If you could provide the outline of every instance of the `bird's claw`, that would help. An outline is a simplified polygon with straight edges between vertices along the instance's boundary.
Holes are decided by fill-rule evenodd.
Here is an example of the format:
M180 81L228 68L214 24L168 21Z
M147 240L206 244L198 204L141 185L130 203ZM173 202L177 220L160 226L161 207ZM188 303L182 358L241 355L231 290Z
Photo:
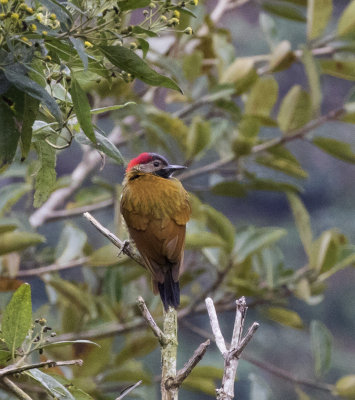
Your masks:
M122 253L126 253L125 252L128 248L130 244L129 240L124 240L123 245L118 254L117 257L120 257Z

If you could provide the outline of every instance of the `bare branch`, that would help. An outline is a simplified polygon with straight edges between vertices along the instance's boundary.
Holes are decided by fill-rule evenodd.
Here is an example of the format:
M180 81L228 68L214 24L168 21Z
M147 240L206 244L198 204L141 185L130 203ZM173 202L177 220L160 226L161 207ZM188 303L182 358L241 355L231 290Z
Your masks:
M50 368L63 366L74 365L82 366L83 362L80 358L76 360L60 361L54 361L48 360L44 362L37 363L25 365L21 366L11 365L2 369L0 369L0 379L5 376L23 372L29 370L37 368L41 368L46 367Z
M131 386L130 386L123 391L123 393L119 394L121 395L114 400L121 400L128 394L132 391L142 383L141 379L140 381L139 381L135 384Z
M198 175L201 175L209 172L214 171L218 168L224 166L233 161L234 157L235 156L228 156L226 157L221 159L201 167L193 169L189 171L183 173L176 177L181 180L186 180Z
M209 315L211 327L215 338L216 344L224 358L227 354L227 349L225 343L224 338L221 332L216 312L213 301L211 298L206 298L205 303L206 303L206 307Z
M144 267L144 265L143 261L139 255L132 251L129 245L127 247L127 242L122 241L115 235L106 228L95 219L90 213L87 212L82 215L91 222L95 227L98 230L106 237L117 247L125 254L138 263Z
M184 380L186 379L193 369L203 357L207 349L210 344L210 340L207 340L199 345L199 347L197 348L192 356L184 366L184 367L177 372L175 379L170 382L166 383L168 387L180 387Z
M160 344L164 347L167 341L167 340L164 334L160 328L158 326L152 316L145 303L144 299L140 296L139 296L137 300L137 303L143 317L148 324L152 330L154 334L158 339Z

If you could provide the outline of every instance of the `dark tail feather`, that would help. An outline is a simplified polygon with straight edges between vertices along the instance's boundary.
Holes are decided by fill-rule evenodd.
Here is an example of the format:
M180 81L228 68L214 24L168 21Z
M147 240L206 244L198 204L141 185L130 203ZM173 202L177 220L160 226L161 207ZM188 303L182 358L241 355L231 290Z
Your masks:
M159 291L164 307L165 311L167 311L169 306L173 306L176 310L180 303L180 293L179 282L174 282L172 275L172 271L170 267L166 273L164 283L158 283L158 287Z

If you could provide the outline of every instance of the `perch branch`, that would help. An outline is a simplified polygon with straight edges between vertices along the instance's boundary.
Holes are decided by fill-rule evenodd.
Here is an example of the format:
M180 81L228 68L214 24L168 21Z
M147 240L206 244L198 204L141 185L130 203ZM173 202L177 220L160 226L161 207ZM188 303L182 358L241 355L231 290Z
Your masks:
M95 227L98 230L114 244L121 251L139 264L143 266L144 266L144 264L140 256L131 250L130 246L125 242L122 241L115 235L96 220L90 213L87 212L83 214L85 218L89 220Z
M154 334L158 339L161 346L165 346L167 340L164 334L160 328L159 328L148 309L143 298L140 295L137 300L137 303L143 317L150 327Z

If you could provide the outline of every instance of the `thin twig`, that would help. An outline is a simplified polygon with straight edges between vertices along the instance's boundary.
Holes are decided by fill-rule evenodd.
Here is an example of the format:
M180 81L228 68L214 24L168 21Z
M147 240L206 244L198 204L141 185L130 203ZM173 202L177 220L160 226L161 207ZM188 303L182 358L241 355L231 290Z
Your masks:
M228 359L236 358L239 359L241 354L242 353L244 349L250 341L255 332L259 327L259 323L255 322L254 322L250 328L249 328L247 333L243 339L242 339L237 347L233 348L231 348L228 355Z
M97 229L115 245L120 250L125 254L138 263L144 267L144 265L143 261L139 255L132 251L129 245L127 247L127 242L122 241L115 235L96 220L90 213L87 212L82 215L91 222L95 227Z
M160 328L158 326L152 316L145 303L144 299L140 296L139 296L137 300L137 303L143 317L148 324L152 330L154 334L158 339L160 344L163 346L165 345L167 340L164 334Z
M20 399L23 400L32 400L32 398L27 394L19 387L14 383L7 377L4 377L1 381L3 384L5 386Z
M142 383L141 379L140 381L139 381L135 384L127 388L123 391L123 393L119 394L121 395L114 400L121 400L128 394L132 391Z
M0 378L5 377L3 376L11 375L33 369L46 367L50 368L63 366L74 365L82 366L84 362L80 359L75 359L77 360L59 361L54 361L48 360L44 362L42 362L31 364L21 366L11 365L0 370Z
M23 278L21 277L38 276L47 273L52 272L59 271L80 266L88 261L89 257L81 257L81 258L74 260L68 262L64 264L59 264L55 263L50 265L26 270L22 270L18 271L16 277Z
M180 387L184 380L186 379L193 369L203 357L207 349L210 344L210 340L208 338L208 340L200 344L198 348L197 348L192 356L184 366L184 367L177 372L175 379L170 382L166 383L168 387Z

